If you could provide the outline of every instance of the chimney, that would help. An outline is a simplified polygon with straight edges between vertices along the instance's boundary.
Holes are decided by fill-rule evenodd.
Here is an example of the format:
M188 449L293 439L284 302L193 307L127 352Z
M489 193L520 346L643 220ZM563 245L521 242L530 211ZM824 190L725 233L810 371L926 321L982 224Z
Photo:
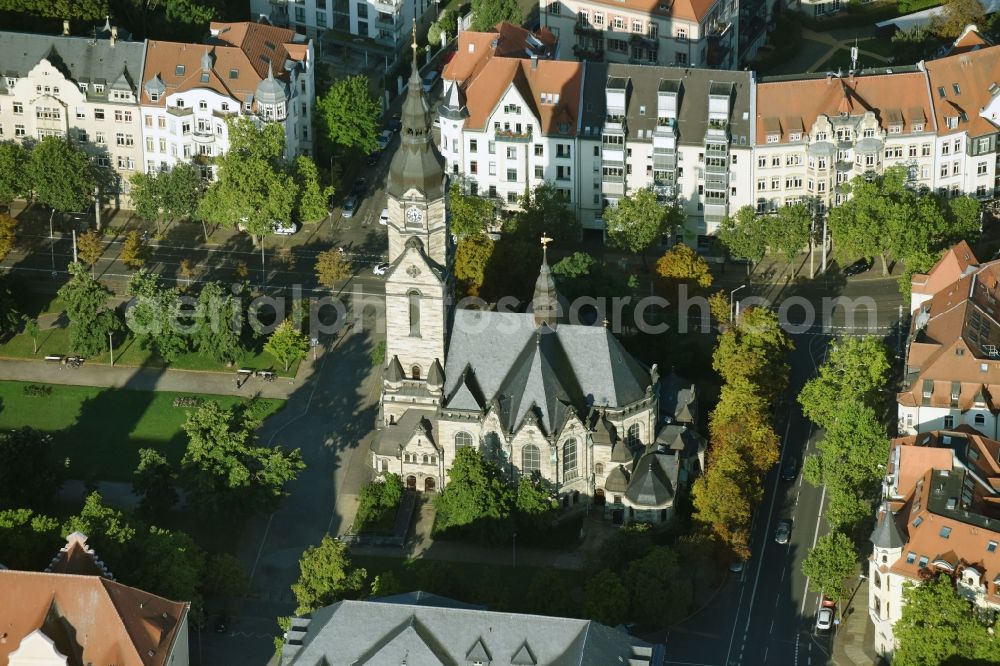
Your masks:
M537 54L532 54L531 57L531 69L533 70L537 70L538 58Z
M68 19L63 21L63 36L69 36L70 34L70 22Z
M828 86L832 84L833 74L829 71L826 76Z
M111 31L110 44L113 48L117 42L118 36L118 31L117 26L112 26Z

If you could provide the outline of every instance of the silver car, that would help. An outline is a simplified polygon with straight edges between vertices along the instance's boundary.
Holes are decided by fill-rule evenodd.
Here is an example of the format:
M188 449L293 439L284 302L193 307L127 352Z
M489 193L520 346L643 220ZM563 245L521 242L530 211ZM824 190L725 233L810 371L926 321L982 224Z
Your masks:
M820 631L826 631L830 629L833 623L833 610L828 607L822 607L817 614L816 625L816 629Z
M791 529L791 522L787 519L783 519L778 523L775 535L775 542L779 544L784 545L789 542Z

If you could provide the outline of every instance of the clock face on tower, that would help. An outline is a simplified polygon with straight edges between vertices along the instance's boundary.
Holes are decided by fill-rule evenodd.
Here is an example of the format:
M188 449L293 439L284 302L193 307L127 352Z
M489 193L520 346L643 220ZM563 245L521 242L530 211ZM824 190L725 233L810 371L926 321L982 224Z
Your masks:
M409 207L405 213L405 218L408 223L416 224L421 222L423 218L423 212L419 208L413 207Z

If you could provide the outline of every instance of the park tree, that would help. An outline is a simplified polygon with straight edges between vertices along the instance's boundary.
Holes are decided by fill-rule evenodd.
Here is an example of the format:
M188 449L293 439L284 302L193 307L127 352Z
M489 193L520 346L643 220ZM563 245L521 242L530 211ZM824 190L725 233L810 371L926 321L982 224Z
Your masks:
M793 205L781 207L775 215L767 217L764 223L764 233L767 245L770 250L779 253L787 262L792 262L795 258L809 243L811 235L812 215L805 204L801 203Z
M33 346L33 354L37 354L38 348L38 340L40 333L39 323L37 318L26 315L22 315L23 327L24 334L31 338Z
M897 283L904 302L909 302L911 297L912 278L914 274L927 272L936 264L940 257L941 252L935 251L921 251L904 257L904 269L897 279Z
M219 176L209 187L199 202L197 214L199 218L230 228L239 227L250 235L256 245L265 234L271 233L275 221L286 222L291 220L298 190L284 160L285 139L283 126L279 123L267 123L258 127L250 117L227 120L231 147L221 156L215 158Z
M647 626L661 627L675 623L687 615L693 600L693 589L691 577L684 574L679 560L675 551L665 546L657 546L629 565L626 578L631 584L630 596L631 619Z
M68 140L52 136L46 136L32 149L27 165L26 173L37 201L51 208L55 212L83 211L91 201L96 183L96 178L88 156L78 147Z
M683 215L678 207L672 204L668 206L661 205L652 189L644 188L632 195L622 197L616 206L610 206L603 211L603 218L607 232L608 241L611 246L645 256L645 251L665 234L673 234L675 229L682 223Z
M814 588L822 590L824 595L834 601L840 601L846 598L849 593L845 586L845 580L857 572L858 560L857 553L851 539L841 532L834 531L820 537L801 565L803 574L810 579L810 583Z
M140 232L136 229L132 229L126 235L121 254L121 261L130 268L135 269L142 268L145 264L145 257L147 249L146 245L143 241Z
M428 45L436 47L441 44L442 29L438 22L434 22L428 27L427 36Z
M434 500L437 513L434 529L441 532L454 528L470 531L478 540L494 543L501 542L509 537L512 495L504 473L498 464L486 458L473 447L460 447L448 474L449 480L444 489Z
M13 295L19 284L9 271L7 274L0 274L0 338L15 335L22 325L22 315L18 308L18 302Z
M933 53L938 47L939 40L931 25L916 25L910 28L898 30L893 34L891 39L892 51L897 63L913 63L933 57Z
M68 266L70 280L61 287L58 293L60 297L66 304L66 310L69 321L70 346L75 351L85 356L96 355L104 349L109 335L121 329L121 322L114 310L108 308L107 304L112 293L94 279L81 263L73 263Z
M349 279L353 274L353 267L349 259L337 248L331 248L318 254L315 266L315 272L318 283L333 290L337 283Z
M732 257L748 261L748 275L752 266L762 260L766 253L767 247L766 222L762 216L757 215L752 206L744 206L738 210L734 216L728 216L723 219L718 230L719 239Z
M153 351L168 363L172 362L191 349L191 339L188 326L191 315L190 307L186 308L177 288L161 285L157 275L142 268L130 277L127 292L132 299L126 312L126 323L142 347Z
M448 192L448 208L450 215L450 229L460 240L467 236L474 236L485 234L495 218L495 205L490 199L478 196L463 194L458 184L452 184Z
M492 257L495 246L495 242L485 234L461 236L457 244L454 261L454 272L460 291L469 296L478 296L484 281L487 267Z
M134 212L141 219L154 222L158 229L158 225L161 209L163 205L163 191L164 177L162 172L135 172L130 179L130 185L129 196L132 202Z
M298 581L291 586L298 604L295 615L302 615L344 599L354 599L361 595L367 574L366 569L354 567L348 554L346 544L326 533L318 546L311 546L306 549L299 562L300 574Z
M784 389L787 384L789 368L786 358L787 354L795 347L778 322L777 315L769 309L754 307L743 311L741 319L720 336L713 357L713 367L728 384L739 378L744 378L760 389L762 395L772 402Z
M931 29L941 37L951 40L959 36L968 25L984 26L985 12L984 8L979 0L949 0L945 3L943 12L933 17L930 25Z
M0 0L0 11L20 12L46 18L95 21L102 19L108 14L109 5L107 0L59 0L52 2L45 0Z
M65 470L64 462L57 459L52 449L51 435L27 427L0 433L0 500L0 508L45 508L50 505L63 482Z
M77 239L77 251L79 259L84 263L90 266L93 274L94 267L97 261L102 257L104 250L104 245L102 241L102 237L96 232L92 230L88 230L80 235Z
M227 292L219 282L210 282L203 285L198 297L195 320L196 326L193 331L191 343L198 353L221 363L233 364L241 360L246 354L246 349L242 342L243 322L242 305L238 298Z
M712 283L712 277L708 263L689 246L683 243L679 243L664 254L656 263L656 274L663 279L681 282L692 282L703 288L709 288Z
M314 222L322 220L329 214L329 201L333 194L333 187L321 187L319 180L319 172L313 160L306 156L299 156L295 162L298 194L295 217L302 222Z
M202 613L201 586L205 563L205 553L186 533L153 526L146 527L140 524L136 526L136 544L133 557L136 561L135 569L129 572L129 581L136 586L166 598L192 602L192 613L196 617ZM112 570L121 571L120 566Z
M375 524L388 515L395 515L403 494L403 484L398 474L388 473L381 478L377 478L362 486L358 499L358 505L353 526L355 532L363 531L366 527Z
M894 666L937 666L947 664L965 664L996 663L999 649L995 635L981 622L969 601L958 594L951 578L947 573L941 573L917 585L908 582L903 591L903 602L900 617L893 628L898 647L894 652L892 662Z
M887 383L891 368L887 347L881 340L872 336L861 337L845 336L832 343L828 351L827 360L819 367L817 376L807 382L799 393L798 400L805 416L824 429L831 427L834 416L841 412L840 407L845 399L858 402L876 409L880 409L884 401L883 391Z
M107 563L112 571L119 569L115 565L123 562L135 544L136 530L122 511L104 505L101 494L95 491L88 495L79 514L69 517L64 523L62 529L63 538L74 532L80 532L88 536L88 545L94 548L101 555L101 559Z
M4 213L0 213L0 261L1 263L15 246L16 240L17 221L9 215Z
M51 562L52 557L65 542L60 535L60 525L58 520L25 508L16 509L0 509L0 542L3 546L2 557L4 565L15 570L40 570Z
M472 12L473 16L471 30L482 32L491 30L498 22L509 22L519 26L523 21L524 15L516 0L472 0Z
M178 163L167 172L163 173L159 176L161 183L161 208L169 221L180 220L189 220L197 217L199 203L203 193L204 184L199 171L192 163ZM208 234L204 219L202 219L203 235L207 242Z
M133 493L140 498L140 509L148 516L160 515L170 510L177 502L179 498L176 488L176 479L174 471L164 456L154 449L148 448L139 449L139 463L133 474L132 485Z
M268 513L274 511L286 494L285 485L295 479L304 466L299 448L287 452L282 446L259 446L256 437L256 430L261 423L260 405L253 402L225 409L213 400L188 413L183 428L189 440L181 462L183 483L192 503L218 514L248 515L254 513Z
M369 78L363 75L354 75L339 80L333 83L325 95L319 98L316 103L316 110L326 136L333 145L336 153L343 156L350 152L372 153L378 146L380 104L369 92Z
M718 451L714 446L709 449L709 461L705 473L698 477L692 487L692 492L695 520L704 525L737 557L743 560L749 556L749 535L752 512L764 495L760 475L753 470L751 464L732 449L721 446Z
M208 556L206 560L202 582L202 591L205 596L220 597L241 597L245 595L249 587L249 582L247 574L239 559L227 553L216 553Z
M565 196L549 183L538 184L533 190L527 190L520 200L521 208L505 226L505 230L513 233L519 241L537 243L543 233L552 238L559 244L569 244L579 240L582 228L578 219L569 206Z
M264 346L264 350L272 356L287 372L292 364L302 359L309 350L309 341L307 336L299 330L291 320L286 319L272 332Z
M606 569L594 575L589 576L584 588L584 602L583 613L585 617L593 619L607 626L617 626L628 620L630 607L629 592L619 576L614 571Z
M29 161L29 153L20 143L13 141L0 141L0 203L8 203L16 198L26 197L30 195L30 182L27 177L27 168Z
M177 22L195 25L203 25L208 23L216 17L216 8L210 3L203 0L167 0L164 4L166 21L173 23Z

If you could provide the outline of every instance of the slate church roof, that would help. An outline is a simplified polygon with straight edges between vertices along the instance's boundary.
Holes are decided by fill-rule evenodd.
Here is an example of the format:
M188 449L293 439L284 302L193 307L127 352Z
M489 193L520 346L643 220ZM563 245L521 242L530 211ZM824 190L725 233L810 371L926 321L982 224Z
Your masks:
M317 610L308 618L295 618L282 654L281 666L345 666L357 664L405 664L412 666L462 665L476 662L525 666L606 666L616 664L650 666L662 664L662 647L647 644L621 631L587 620L505 613L444 606L412 605L375 599L367 601L345 601Z

